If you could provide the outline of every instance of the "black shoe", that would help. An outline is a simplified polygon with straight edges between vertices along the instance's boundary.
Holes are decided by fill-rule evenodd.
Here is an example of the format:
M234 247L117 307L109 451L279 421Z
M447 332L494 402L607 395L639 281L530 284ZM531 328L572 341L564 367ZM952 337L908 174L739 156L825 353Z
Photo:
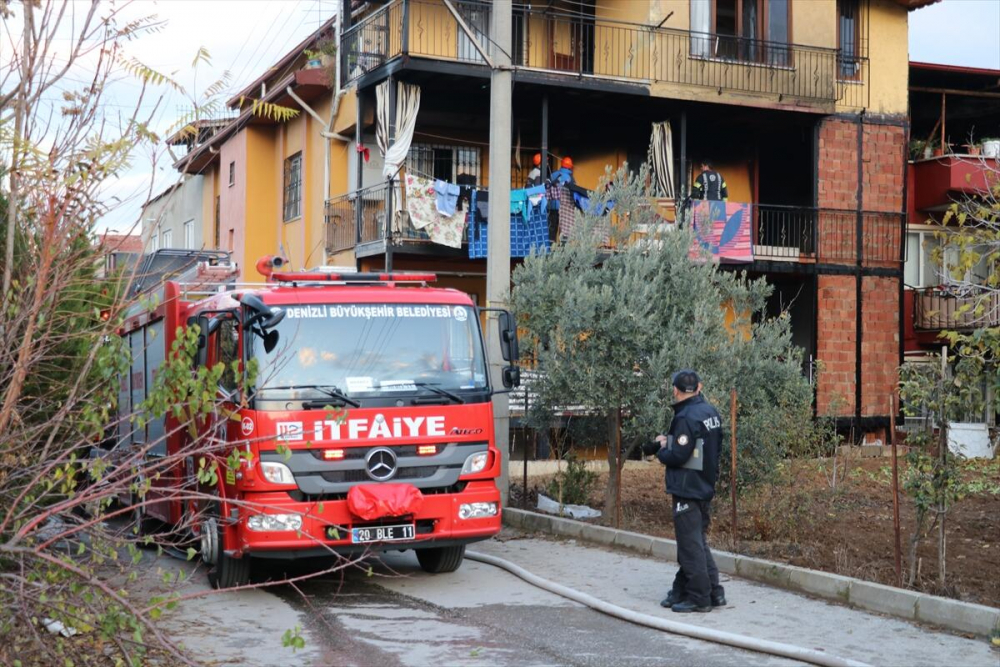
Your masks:
M727 605L727 601L723 593L718 595L713 595L711 598L711 605L713 608L718 607L723 607Z
M668 594L668 595L665 599L661 601L660 606L667 608L671 608L683 599L682 597L676 595L672 589Z
M710 606L699 606L689 600L684 600L674 604L671 608L672 611L679 613L687 613L694 612L703 613L710 612L713 608Z

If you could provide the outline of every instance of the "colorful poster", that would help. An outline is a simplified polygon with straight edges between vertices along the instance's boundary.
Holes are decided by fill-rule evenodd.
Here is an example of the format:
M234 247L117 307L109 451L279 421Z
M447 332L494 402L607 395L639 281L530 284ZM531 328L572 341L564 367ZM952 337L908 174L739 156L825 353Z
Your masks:
M751 224L752 220L752 208L751 204L704 200L692 202L691 213L692 224L698 236L691 250L692 259L700 255L699 247L708 252L714 262L731 263L748 263L753 261Z

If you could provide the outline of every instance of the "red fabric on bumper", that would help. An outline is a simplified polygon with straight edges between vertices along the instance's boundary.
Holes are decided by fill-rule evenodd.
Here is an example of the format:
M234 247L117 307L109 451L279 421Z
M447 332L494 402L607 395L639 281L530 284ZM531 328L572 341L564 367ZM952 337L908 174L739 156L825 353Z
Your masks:
M366 520L374 520L386 517L395 517L416 514L422 505L423 497L417 488L408 484L368 484L352 487L349 491L347 497L348 507L352 514Z

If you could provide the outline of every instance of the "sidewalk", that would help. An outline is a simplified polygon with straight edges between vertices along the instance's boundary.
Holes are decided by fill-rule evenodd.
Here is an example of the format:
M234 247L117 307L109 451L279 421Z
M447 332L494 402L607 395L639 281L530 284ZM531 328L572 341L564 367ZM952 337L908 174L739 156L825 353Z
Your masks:
M803 595L724 575L723 580L729 605L708 614L676 614L659 606L659 601L666 595L676 571L676 563L585 545L574 540L546 539L506 527L500 538L473 545L473 550L507 559L535 574L628 609L681 622L812 648L875 665L926 665L930 667L945 665L995 667L1000 659L1000 652L992 648L987 640L967 638L895 619L813 599Z

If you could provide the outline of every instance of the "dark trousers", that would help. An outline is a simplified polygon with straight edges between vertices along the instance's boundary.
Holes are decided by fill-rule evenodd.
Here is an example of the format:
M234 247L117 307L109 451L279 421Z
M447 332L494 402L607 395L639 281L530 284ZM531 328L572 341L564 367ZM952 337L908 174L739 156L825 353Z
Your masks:
M707 543L706 535L710 524L710 509L711 501L700 501L672 496L673 514L679 568L673 583L673 593L675 597L687 599L699 606L710 606L711 596L721 596L724 592L719 583L719 573Z

